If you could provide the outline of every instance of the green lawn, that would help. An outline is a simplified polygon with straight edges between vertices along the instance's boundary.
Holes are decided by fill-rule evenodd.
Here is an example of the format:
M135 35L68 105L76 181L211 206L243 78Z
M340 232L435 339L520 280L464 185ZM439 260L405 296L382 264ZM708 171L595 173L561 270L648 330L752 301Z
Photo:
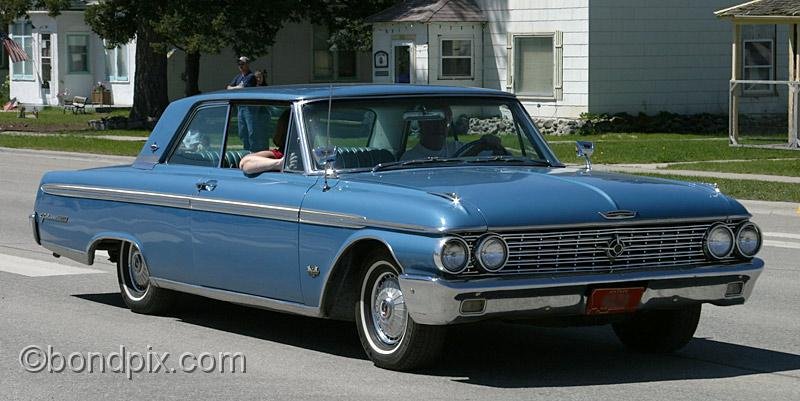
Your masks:
M58 132L59 135L82 136L119 136L142 137L143 140L149 137L151 131L142 129L137 129L135 130L113 130L91 131L64 131Z
M708 177L695 177L657 174L635 174L641 175L685 181L711 183L716 183L724 194L740 199L772 201L800 202L800 184L790 184L779 182L773 182L750 180L736 180Z
M62 136L32 136L10 135L0 135L0 147L35 149L64 151L88 153L100 154L134 156L141 150L143 143L138 141L122 141L66 135Z
M595 140L595 151L591 161L595 163L611 164L622 163L652 163L706 161L713 160L747 159L794 158L800 157L800 153L796 151L734 147L729 146L726 138L694 135L668 134L642 134L638 135L624 134L606 134L597 136L575 136L549 137L548 140L557 141L577 139L582 140ZM567 143L554 143L550 146L564 163L579 163L575 155L575 146L573 142ZM707 138L702 140L692 139Z
M791 160L755 160L739 162L703 162L672 165L666 169L683 170L690 170L711 171L737 173L776 175L800 177L800 152L795 152L798 158Z
M39 114L38 118L17 118L17 111L9 112L0 112L0 131L25 131L54 132L66 130L89 130L88 121L113 116L120 116L127 117L129 113L129 109L115 109L109 113L95 113L91 109L85 114L72 114L71 112L63 113L60 107L46 107L39 110ZM32 117L32 109L27 112L28 117Z

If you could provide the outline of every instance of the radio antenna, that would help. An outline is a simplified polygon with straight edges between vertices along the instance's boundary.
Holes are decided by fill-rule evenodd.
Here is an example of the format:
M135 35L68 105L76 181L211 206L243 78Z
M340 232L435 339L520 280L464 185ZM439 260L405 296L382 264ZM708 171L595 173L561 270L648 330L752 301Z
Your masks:
M333 85L331 82L329 89L329 93L328 108L327 117L326 134L327 146L329 147L331 146L330 129L331 113L332 105Z

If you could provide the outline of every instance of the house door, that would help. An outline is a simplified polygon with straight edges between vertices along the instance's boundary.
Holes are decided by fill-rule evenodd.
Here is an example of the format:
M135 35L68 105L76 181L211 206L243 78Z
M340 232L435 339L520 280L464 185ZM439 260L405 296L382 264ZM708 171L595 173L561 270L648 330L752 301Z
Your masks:
M394 83L413 83L413 42L395 42L393 45L393 67Z

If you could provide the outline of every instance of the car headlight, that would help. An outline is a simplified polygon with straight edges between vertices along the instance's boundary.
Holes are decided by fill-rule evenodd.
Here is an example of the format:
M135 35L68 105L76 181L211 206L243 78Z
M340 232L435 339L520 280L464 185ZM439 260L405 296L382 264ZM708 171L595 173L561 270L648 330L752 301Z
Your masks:
M440 250L434 257L437 267L447 272L455 274L459 273L465 270L469 263L469 248L467 243L462 239L453 237L442 240Z
M760 230L753 222L747 222L739 227L736 236L736 247L737 251L741 256L749 258L754 256L759 250L762 243Z
M490 272L495 272L501 269L506 263L508 256L508 247L505 241L499 236L491 234L493 235L488 235L479 240L475 251L475 255L478 262L483 269Z
M732 252L734 248L734 235L732 230L724 224L715 224L707 232L705 240L705 246L706 250L710 256L717 259L721 259L729 256Z

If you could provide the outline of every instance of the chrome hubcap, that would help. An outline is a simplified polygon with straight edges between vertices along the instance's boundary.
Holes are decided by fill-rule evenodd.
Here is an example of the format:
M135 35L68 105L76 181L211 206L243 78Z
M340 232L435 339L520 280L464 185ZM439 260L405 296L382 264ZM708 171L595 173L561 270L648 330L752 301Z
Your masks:
M381 274L377 279L373 287L371 301L371 311L373 324L377 335L382 342L388 345L392 345L396 344L401 340L406 327L408 316L403 295L398 282L397 277L394 273L385 272Z
M133 248L130 253L128 263L129 277L130 275L132 289L138 292L145 292L149 283L149 272L140 251L136 248Z

